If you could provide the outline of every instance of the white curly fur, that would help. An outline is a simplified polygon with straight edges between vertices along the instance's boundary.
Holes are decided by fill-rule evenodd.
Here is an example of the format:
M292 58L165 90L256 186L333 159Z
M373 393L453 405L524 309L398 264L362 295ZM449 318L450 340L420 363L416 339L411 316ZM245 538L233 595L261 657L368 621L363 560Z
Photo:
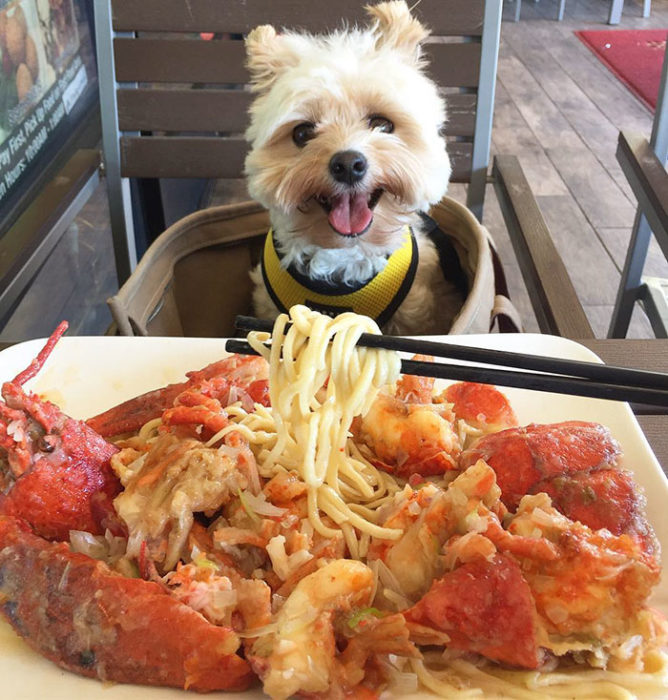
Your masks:
M246 135L252 147L246 161L249 193L269 210L276 241L285 261L313 279L350 281L363 280L384 267L388 256L401 244L404 225L413 225L421 260L411 290L384 330L393 333L445 333L461 305L461 296L443 277L435 248L421 230L418 211L425 211L445 195L451 170L441 131L445 118L445 105L434 83L424 75L420 44L429 32L411 16L405 2L383 2L367 9L373 21L369 27L338 31L325 36L290 33L279 34L270 26L257 27L246 39L249 68L256 97L250 109L251 122ZM370 197L377 190L382 191L369 228L359 236L341 235L331 227L326 209L318 203L318 197L330 198L352 191ZM335 153L352 149L365 155L369 168L362 181L350 187L336 182L329 173L329 162ZM278 312L264 286L260 270L253 270L255 314L272 319ZM300 148L293 140L293 127L306 122L314 125L314 138ZM369 127L371 116L387 118L394 126L391 133Z

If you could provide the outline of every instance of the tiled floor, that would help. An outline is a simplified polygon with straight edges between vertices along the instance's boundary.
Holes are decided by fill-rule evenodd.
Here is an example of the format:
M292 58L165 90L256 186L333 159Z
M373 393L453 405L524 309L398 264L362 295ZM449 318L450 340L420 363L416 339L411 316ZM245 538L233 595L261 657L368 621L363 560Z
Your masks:
M606 335L635 211L634 199L615 159L617 134L621 128L650 133L652 114L595 58L573 33L576 29L605 29L610 0L567 0L564 22L555 22L558 0L523 0L521 22L513 23L514 1L505 3L499 64L492 152L518 155L598 338ZM100 187L39 273L38 279L0 335L0 340L13 341L48 334L61 318L68 318L74 334L104 334L111 320L104 300L115 291L112 251L104 189ZM498 243L515 302L529 331L537 328L504 228L499 208L490 188L484 221ZM668 28L668 0L653 0L650 19L641 18L641 0L627 0L620 28ZM647 274L668 277L668 266L658 248L654 246L646 268ZM636 311L629 337L647 337L653 334L641 310ZM214 192L214 203L243 196L243 188L222 186ZM461 189L453 186L451 194L457 198L464 197Z

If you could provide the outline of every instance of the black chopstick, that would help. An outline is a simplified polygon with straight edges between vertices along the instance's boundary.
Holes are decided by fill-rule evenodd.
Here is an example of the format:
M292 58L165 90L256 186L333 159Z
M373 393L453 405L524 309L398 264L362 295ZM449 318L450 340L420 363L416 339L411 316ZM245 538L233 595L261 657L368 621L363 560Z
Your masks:
M626 387L642 387L650 389L668 389L668 374L589 362L531 355L513 352L465 346L422 339L370 334L362 334L357 345L439 357L501 366L546 373L552 375L561 375L599 381L604 384ZM273 322L246 316L236 316L235 327L241 330L272 332Z
M401 373L451 380L475 382L540 391L611 400L635 402L656 406L668 406L668 389L621 385L575 377L474 366L466 366L410 360L401 360ZM225 349L229 352L243 354L258 354L246 341L232 339L227 341Z

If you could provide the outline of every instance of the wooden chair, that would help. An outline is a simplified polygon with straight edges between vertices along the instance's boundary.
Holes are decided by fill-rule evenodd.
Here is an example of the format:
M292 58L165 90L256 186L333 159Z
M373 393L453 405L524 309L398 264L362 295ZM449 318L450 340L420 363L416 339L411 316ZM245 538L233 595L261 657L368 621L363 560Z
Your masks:
M320 0L309 2L262 0L239 2L212 0L110 0L95 0L98 60L100 77L105 161L119 282L128 279L136 264L128 177L241 178L247 146L243 137L250 97L242 36L257 24L268 23L319 32L341 26L342 18L351 23L365 21L364 0L341 0L337 3ZM449 116L445 131L453 167L452 182L467 183L467 206L481 219L488 176L494 92L503 0L431 0L416 6L415 14L431 28L433 39L426 48L430 61L429 72L446 93ZM516 158L504 155L495 159L494 180L515 249L521 262L541 331L572 337L594 337ZM214 33L214 40L202 41L199 32Z
M635 303L640 303L646 312L656 337L668 338L668 280L643 278L643 271L652 235L656 237L664 255L668 260L668 174L665 167L668 156L668 55L664 60L660 88L651 136L648 141L643 135L621 132L618 139L617 158L638 202L638 207L611 321L608 336L612 338L626 337Z
M656 337L668 338L668 280L644 277L642 273L651 237L655 236L664 254L668 259L668 174L650 142L642 135L622 132L619 136L617 154L619 161L639 204L609 332L609 337L626 337L634 304L640 303L648 317Z

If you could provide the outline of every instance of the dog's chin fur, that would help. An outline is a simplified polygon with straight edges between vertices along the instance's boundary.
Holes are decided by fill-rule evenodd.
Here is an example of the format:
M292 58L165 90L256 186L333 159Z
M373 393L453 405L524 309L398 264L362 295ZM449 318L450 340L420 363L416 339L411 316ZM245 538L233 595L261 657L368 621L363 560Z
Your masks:
M401 245L405 226L418 223L419 217L403 212L398 208L379 203L373 211L374 215L369 230L358 236L345 236L338 233L332 228L324 211L314 200L310 200L293 215L284 215L281 210L271 212L272 225L284 264L311 278L348 284L367 279L381 271L385 267L388 257Z
M412 225L418 241L420 261L413 287L384 330L397 333L447 332L462 300L442 277L435 248L420 230L417 212L426 210L445 195L450 174L450 164L440 130L445 120L445 106L435 85L424 75L419 46L428 33L410 14L405 2L385 2L368 9L373 24L365 29L353 29L319 37L293 33L277 34L269 25L256 28L246 40L253 89L259 94L250 108L251 123L246 135L252 146L246 160L249 194L269 210L273 232L284 263L315 279L348 283L365 280L384 268L388 256L401 245L405 225ZM353 191L364 196L372 207L373 219L359 235L343 235L334 229L322 200ZM353 186L342 185L331 176L329 166L333 154L353 150L363 154L369 166L363 178ZM260 271L253 271L255 314L274 318L278 312L265 289ZM314 124L313 138L298 146L292 139L295 126L305 123ZM393 124L391 133L373 127L373 117L382 117Z

